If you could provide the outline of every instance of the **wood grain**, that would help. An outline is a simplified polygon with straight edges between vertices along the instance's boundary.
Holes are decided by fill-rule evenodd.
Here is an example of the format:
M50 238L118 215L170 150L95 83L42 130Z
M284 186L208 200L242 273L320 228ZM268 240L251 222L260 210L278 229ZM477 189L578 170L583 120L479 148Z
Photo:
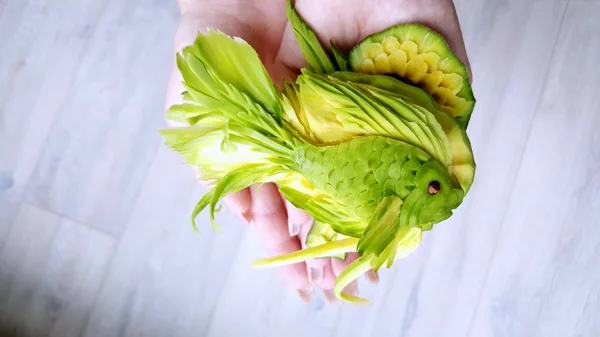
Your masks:
M164 126L163 113L164 93L172 56L172 39L177 18L176 2L145 0L132 2L112 0L108 3L101 18L95 27L88 27L70 34L83 34L86 39L78 71L55 123L51 129L28 188L26 197L27 201L92 226L117 237L123 229L157 147L161 141L156 130Z
M57 216L24 203L20 208L6 245L0 253L0 300L0 324L2 333L20 336L75 336L79 334L85 323L111 255L113 247L113 239L72 221L61 219Z
M38 287L47 262L47 254L50 250L59 227L60 217L30 205L24 204L18 208L12 230L8 235L6 244L0 252L0 332L9 336L18 336L32 334L35 330L23 309L31 302Z
M494 254L470 332L470 336L600 336L600 271L597 267L600 256L600 133L600 88L596 76L597 62L600 58L600 27L594 13L600 13L600 3L576 3L569 4L553 58L542 102L539 106L508 209L495 249Z
M217 234L209 225L206 212L199 214L198 221L201 233L197 234L193 231L189 216L195 204L205 191L194 179L190 169L182 165L178 154L169 149L161 147L152 165L132 214L101 292L95 304L85 336L193 336L202 335L210 323L214 306L228 276L231 258L238 250L238 243L242 228L237 220L224 211L218 215L218 221L226 232Z
M37 1L11 1L3 4L2 16L0 16L0 114L0 248L6 236L8 225L12 224L18 208L39 159L52 132L55 118L69 99L68 93L79 70L82 56L89 44L90 34L103 11L105 1L82 2L73 0L57 1L35 0Z

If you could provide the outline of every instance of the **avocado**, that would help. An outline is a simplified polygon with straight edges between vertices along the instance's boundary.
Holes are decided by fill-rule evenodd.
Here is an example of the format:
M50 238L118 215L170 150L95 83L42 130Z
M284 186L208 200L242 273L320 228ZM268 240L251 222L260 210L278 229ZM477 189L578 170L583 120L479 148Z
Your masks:
M466 129L475 104L475 99L469 81L467 68L452 52L443 37L433 30L420 24L403 24L393 26L387 29L369 36L363 40L352 49L348 57L350 70L355 72L395 76L410 84L415 85L423 89L432 96L444 112L455 118L461 128Z

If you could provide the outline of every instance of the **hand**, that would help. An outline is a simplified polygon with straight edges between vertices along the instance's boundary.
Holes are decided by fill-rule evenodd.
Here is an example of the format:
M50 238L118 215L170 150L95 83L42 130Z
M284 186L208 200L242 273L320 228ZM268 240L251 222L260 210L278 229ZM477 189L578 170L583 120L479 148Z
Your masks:
M193 43L198 31L204 31L208 28L217 29L231 36L237 36L248 42L259 54L267 70L277 85L281 84L282 80L295 78L305 63L285 13L285 0L270 1L266 3L258 0L179 0L181 15L180 25L175 37L175 52L179 52L187 45ZM453 51L470 69L458 21L452 0L382 0L378 1L358 0L331 0L326 2L317 0L296 0L296 9L318 35L324 45L328 47L330 39L346 53L363 38L396 24L411 22L421 23L434 29L445 37ZM225 199L229 209L238 216L243 223L254 224L268 252L273 255L285 254L301 249L313 221L307 213L294 207L280 195L275 184L264 184L258 193L255 185ZM313 285L323 289L328 300L336 300L332 290L336 276L357 257L356 253L350 253L345 261L338 259L316 259L280 268L283 277L289 286L296 289L304 301L310 301L314 296ZM171 80L167 90L166 107L180 103L182 90L180 73L173 63ZM346 292L357 294L358 288L355 282L346 287ZM366 276L371 282L378 282L378 276L371 271Z

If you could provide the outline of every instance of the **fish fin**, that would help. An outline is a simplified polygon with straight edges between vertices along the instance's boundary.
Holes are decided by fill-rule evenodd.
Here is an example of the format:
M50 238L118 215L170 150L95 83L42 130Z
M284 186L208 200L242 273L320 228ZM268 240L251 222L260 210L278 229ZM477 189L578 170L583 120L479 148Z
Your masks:
M267 165L254 164L256 165L248 165L232 171L228 173L216 183L216 186L205 194L196 205L192 213L192 223L194 230L198 232L195 219L199 213L203 211L208 206L210 210L210 220L214 229L218 231L223 231L216 223L215 218L215 214L218 210L217 203L229 193L234 193L253 184L269 181L274 176L285 171L285 169L277 165L265 164Z
M319 245L325 243L334 241L339 240L346 237L346 236L336 232L330 225L324 222L315 219L306 237L305 243L307 247L311 247ZM328 256L332 258L337 258L343 260L346 258L346 253L342 253Z
M372 255L379 256L394 239L400 227L400 222L399 220L403 201L397 196L394 195L385 197L378 205L357 246L358 255Z
M291 0L287 0L287 15L299 45L301 51L307 63L307 68L318 73L330 73L337 70L328 53L323 47L315 33L305 21L300 16Z
M385 263L387 268L390 268L394 262L399 259L405 258L413 253L417 249L421 242L422 236L422 230L417 227L401 227L393 240L379 256L373 258L373 262L372 263L374 271L377 272Z
M341 272L336 280L334 287L334 292L337 298L355 304L371 304L372 301L349 294L343 292L343 289L352 282L356 280L365 273L372 268L371 263L373 255L368 256L362 256L353 262Z
M347 58L342 52L333 42L334 41L330 41L330 45L333 52L334 57L340 71L347 71L348 69L348 62Z
M238 37L231 37L220 31L210 29L206 34L199 32L193 44L184 48L178 58L177 63L187 87L191 87L197 91L202 99L196 99L200 103L228 103L238 106L244 106L249 105L244 96L259 105L279 121L281 117L281 106L280 95L259 57L257 53L250 44ZM240 95L235 92L244 94Z
M290 253L274 257L256 260L253 263L253 267L259 268L266 267L277 267L301 262L313 258L323 257L355 251L358 239L354 238L349 238L340 240L333 241L320 245L304 249Z
M210 203L210 219L213 227L217 227L214 216L217 203L229 193L235 193L251 185L267 181L272 177L280 173L285 172L285 169L276 165L248 165L230 172L221 179L213 190L213 194Z
M196 222L196 218L201 211L207 207L210 203L212 199L214 194L214 190L210 190L209 192L203 195L203 196L198 202L194 208L191 217L192 224L194 231L198 232L199 233ZM214 223L213 224L213 228L218 231L222 231L222 229L217 225L216 227Z

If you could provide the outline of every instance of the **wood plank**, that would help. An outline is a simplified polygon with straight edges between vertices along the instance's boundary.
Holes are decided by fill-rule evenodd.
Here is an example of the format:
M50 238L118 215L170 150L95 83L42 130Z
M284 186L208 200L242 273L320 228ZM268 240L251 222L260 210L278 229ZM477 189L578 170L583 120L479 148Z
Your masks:
M244 229L235 218L225 211L218 214L217 220L225 232L217 233L209 225L206 211L199 215L198 223L201 233L197 234L191 229L190 216L192 209L206 189L198 186L189 167L184 167L178 154L162 146L152 165L144 186L122 239L101 292L94 307L85 336L202 336L210 323L213 309L229 273L229 263L238 250L240 236Z
M597 316L600 311L600 271L597 267L600 256L600 127L600 102L597 78L597 62L600 58L600 23L596 20L600 10L600 3L573 2L569 6L563 25L542 102L538 110L507 215L502 227L494 257L471 329L470 336L600 336L600 323Z
M26 193L26 200L94 227L114 236L121 234L157 147L162 142L156 131L164 126L163 113L165 85L169 73L172 55L172 40L178 16L176 2L147 0L133 2L109 1L101 19L93 30L87 29L82 32L89 42L83 44L85 53L80 55L81 63L72 87L50 132L39 162Z
M22 204L6 245L0 254L0 323L3 328L1 333L32 336L74 336L79 334L85 323L93 300L99 287L113 249L113 239L70 220L61 220L59 216L47 212L30 205Z
M23 309L34 297L34 293L44 272L47 261L47 254L50 249L59 227L60 217L31 205L23 204L18 209L12 230L8 235L6 244L0 252L0 334L11 336L19 336L33 333L33 327L30 327L31 322L26 315L21 314Z
M33 23L40 18L45 1L39 1L31 3L22 1L14 2L0 4L0 41L4 41L0 46L0 105L0 249L2 248L18 210L20 198L20 194L15 192L18 188L19 181L14 176L14 168L17 155L21 147L22 125L27 123L28 117L19 116L10 106L15 104L24 105L25 103L16 99L14 90L20 89L16 77L26 69L30 69L33 65L24 63L25 55L37 32ZM35 84L31 90L35 92Z
M0 64L0 248L6 236L8 224L12 224L19 205L49 134L56 116L62 108L65 101L69 99L68 94L80 65L80 60L90 42L90 35L103 11L105 0L100 0L83 2L74 0L56 1L38 0L34 1L11 1L4 5L0 19Z
M63 220L52 247L43 280L43 286L35 294L35 299L31 304L33 322L39 326L41 331L50 331L49 336L75 336L80 335L91 310L91 306L98 292L115 246L114 239L101 233L70 220Z
M256 232L252 227L239 245L239 250L231 262L231 268L223 290L215 303L209 329L205 336L239 336L243 335L264 336L331 336L338 324L339 306L327 305L321 292L317 292L317 297L311 304L305 304L294 290L287 287L276 269L254 269L251 265L253 260L268 256L261 244Z

